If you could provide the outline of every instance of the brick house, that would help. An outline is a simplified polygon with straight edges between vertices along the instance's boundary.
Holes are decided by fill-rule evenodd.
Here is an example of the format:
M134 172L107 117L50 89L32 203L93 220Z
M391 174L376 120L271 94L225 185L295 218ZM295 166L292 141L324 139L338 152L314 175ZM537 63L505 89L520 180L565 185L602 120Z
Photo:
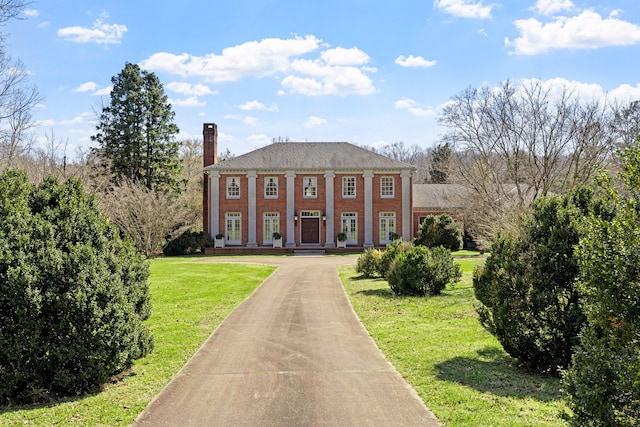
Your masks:
M392 159L346 142L279 142L221 162L217 162L217 125L205 122L203 131L205 176L203 200L203 229L213 237L220 233L226 237L225 246L253 248L273 246L272 232L281 232L285 247L336 247L336 234L342 231L347 234L347 244L354 247L384 246L391 241L391 233L397 233L407 240L413 238L412 209L412 178L415 168L409 164Z

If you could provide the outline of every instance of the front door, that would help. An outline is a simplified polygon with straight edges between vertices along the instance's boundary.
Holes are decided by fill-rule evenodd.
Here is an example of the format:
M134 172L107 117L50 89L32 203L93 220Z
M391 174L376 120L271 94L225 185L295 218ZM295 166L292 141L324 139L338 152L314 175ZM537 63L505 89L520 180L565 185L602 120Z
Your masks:
M301 244L320 244L320 216L319 211L302 211L301 214Z

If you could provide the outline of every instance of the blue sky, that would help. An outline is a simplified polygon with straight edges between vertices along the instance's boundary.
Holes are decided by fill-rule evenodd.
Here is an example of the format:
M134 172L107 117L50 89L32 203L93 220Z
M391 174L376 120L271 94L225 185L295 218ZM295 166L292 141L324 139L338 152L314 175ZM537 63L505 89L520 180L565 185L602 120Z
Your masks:
M401 141L408 145L433 146L445 130L436 123L441 106L469 86L496 85L503 80L540 79L551 85L571 85L587 97L629 100L640 99L640 2L636 0L425 0L421 1L301 0L166 1L162 0L40 0L29 5L21 21L13 21L0 30L8 34L8 54L22 61L44 99L34 112L41 141L48 134L67 144L67 155L72 157L77 148L88 149L101 102L108 102L111 79L123 69L126 62L136 63L158 75L171 101L182 139L202 137L202 122L216 122L219 130L219 150L240 154L267 144L279 136L302 141L342 141L375 146Z

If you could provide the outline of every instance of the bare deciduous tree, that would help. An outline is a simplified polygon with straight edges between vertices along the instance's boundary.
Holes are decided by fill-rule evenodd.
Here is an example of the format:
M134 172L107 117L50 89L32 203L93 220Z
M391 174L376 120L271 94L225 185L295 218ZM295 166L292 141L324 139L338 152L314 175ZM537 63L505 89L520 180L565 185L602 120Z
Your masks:
M427 166L429 156L429 152L418 145L407 146L401 141L400 141L385 145L378 149L374 149L371 147L367 147L368 149L391 158L410 164L416 167L416 173L414 175L413 182L420 183L426 182L428 173Z
M519 208L525 208L536 198L552 193L564 193L578 185L589 182L599 166L608 159L612 149L612 142L607 131L609 117L605 106L594 100L585 100L566 86L557 91L540 80L529 80L517 86L507 80L496 87L469 88L455 97L443 110L439 122L449 129L442 141L453 145L456 171L460 181L473 189L484 206L485 211L499 212L509 205L508 211ZM499 222L492 228L504 226Z
M20 163L30 152L33 142L33 135L30 131L34 128L31 111L42 98L35 87L28 84L28 78L29 74L20 60L12 60L4 49L5 41L5 35L0 33L0 171L13 167L21 167ZM22 0L0 0L0 26L12 19L18 18L25 7L32 2Z
M186 206L185 199L181 196L173 195L147 188L143 185L126 180L99 196L103 210L110 220L122 230L131 236L138 248L149 257L156 255L161 252L167 243L194 225L198 221Z

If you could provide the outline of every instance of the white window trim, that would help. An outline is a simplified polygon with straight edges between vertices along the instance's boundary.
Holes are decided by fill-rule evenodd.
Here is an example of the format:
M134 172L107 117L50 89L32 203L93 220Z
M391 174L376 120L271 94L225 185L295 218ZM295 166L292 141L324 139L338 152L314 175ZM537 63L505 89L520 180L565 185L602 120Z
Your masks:
M382 176L380 180L380 197L383 198L394 198L395 196L395 180L393 176ZM384 189L383 182L386 178L391 180L391 193L390 195L384 194Z
M341 231L347 234L347 244L353 245L358 243L358 214L355 212L343 212L341 215ZM345 220L350 220L355 219L355 239L351 239L351 234L345 232L344 228L344 224Z
M279 194L279 188L278 177L274 176L266 176L264 182L264 198L267 199L277 199ZM268 195L267 193L268 187L270 180L274 180L273 181L275 185L275 195Z
M379 224L378 228L379 228L378 232L380 236L380 244L389 244L393 241L388 237L391 232L397 233L397 218L395 212L379 212ZM386 234L386 238L382 238L382 227L383 219L388 226L388 220L393 218L393 230L391 230L387 226Z
M356 188L356 180L355 176L346 176L342 177L342 197L345 198L356 198L356 193L357 195ZM346 184L347 180L351 180L353 183L353 194L348 194L344 191L349 188Z
M238 177L227 177L226 180L226 198L229 199L239 199L240 197L241 190L240 189L240 178ZM230 193L230 189L232 188L232 184L235 180L236 186L237 184L238 193L237 195L233 194Z
M318 194L317 177L310 177L306 176L308 177L303 177L303 198L308 199L316 199ZM311 180L313 189L314 189L314 194L312 195L307 195L307 185L306 183L310 180Z
M273 244L273 237L272 235L274 231L280 232L280 216L279 212L264 212L263 215L263 244ZM268 231L266 226L269 221L272 225L275 223L277 227L271 227L271 232ZM273 229L276 228L276 230Z
M226 243L233 245L240 245L242 240L242 214L238 212L227 212L225 215L225 228L224 226ZM229 220L238 221L239 225L238 236L232 236L238 239L232 239L228 230L227 226Z

